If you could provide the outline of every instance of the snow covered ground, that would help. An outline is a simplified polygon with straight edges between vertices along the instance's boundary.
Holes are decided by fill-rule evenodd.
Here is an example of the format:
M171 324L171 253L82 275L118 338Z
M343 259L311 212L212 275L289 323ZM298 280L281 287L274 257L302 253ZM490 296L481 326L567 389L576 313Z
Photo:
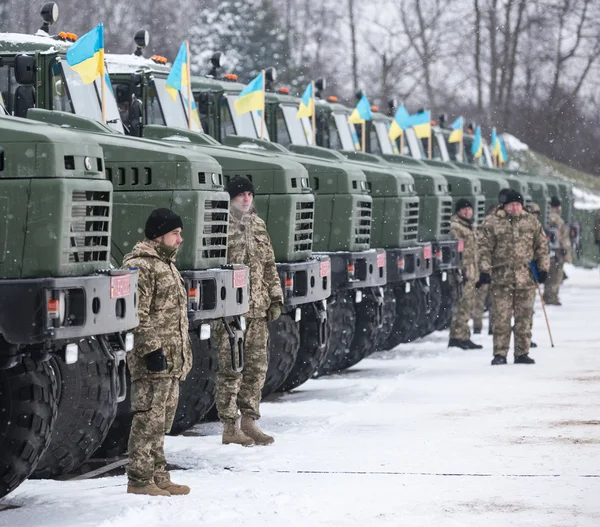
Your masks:
M152 498L125 495L125 476L80 481L28 481L0 504L19 507L0 512L0 525L13 527L38 526L120 527L189 526L388 526L600 526L600 276L598 271L567 268L569 278L562 290L563 307L548 308L556 347L551 349L541 308L537 305L534 326L534 340L540 345L530 353L538 362L535 366L515 365L491 367L491 336L478 337L485 349L465 352L446 349L448 333L436 333L423 341L374 356L341 374L308 382L298 390L263 404L262 426L277 437L274 446L246 448L221 445L217 424L198 425L195 436L167 438L167 458L185 470L175 471L172 478L193 488L188 497Z

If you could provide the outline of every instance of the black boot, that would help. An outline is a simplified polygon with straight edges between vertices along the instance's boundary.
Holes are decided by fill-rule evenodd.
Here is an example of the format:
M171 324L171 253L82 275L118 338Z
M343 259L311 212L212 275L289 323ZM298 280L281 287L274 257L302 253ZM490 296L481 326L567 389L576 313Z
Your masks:
M457 347L464 350L470 349L468 342L469 341L452 338L449 339L448 347Z
M514 362L516 364L535 364L535 362L528 354L524 354L515 357Z
M482 329L480 328L474 328L473 331L474 334L481 334Z
M505 356L497 355L496 354L491 362L491 365L505 365L507 364L507 360Z
M469 347L469 349L482 349L483 347L484 346L475 343L469 339L466 342Z
M490 325L488 331L488 335L493 335L493 327L494 326Z
M532 341L530 343L530 348L536 348L538 347L536 343Z

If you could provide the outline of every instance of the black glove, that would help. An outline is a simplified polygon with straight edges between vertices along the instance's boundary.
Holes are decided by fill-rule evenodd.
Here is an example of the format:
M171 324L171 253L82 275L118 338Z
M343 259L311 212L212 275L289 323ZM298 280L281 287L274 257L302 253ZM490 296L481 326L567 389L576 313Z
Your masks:
M480 273L480 276L478 281L475 285L476 289L479 289L482 285L486 284L490 284L492 283L492 279L490 274L486 273Z
M561 256L563 256L563 257L567 255L567 250L565 249L561 249L560 252Z
M548 272L546 271L539 270L538 273L538 282L544 284L548 277Z
M162 348L160 348L146 355L147 369L153 372L160 372L164 371L168 369L168 365L166 357L163 352Z

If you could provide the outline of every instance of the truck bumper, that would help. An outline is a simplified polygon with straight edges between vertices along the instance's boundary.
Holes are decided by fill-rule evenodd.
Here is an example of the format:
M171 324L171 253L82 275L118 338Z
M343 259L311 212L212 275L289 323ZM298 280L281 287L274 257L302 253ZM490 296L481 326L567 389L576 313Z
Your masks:
M433 271L433 251L431 243L421 243L413 247L386 249L387 275L387 283L404 282L420 278L424 278L431 275Z
M432 243L435 258L434 259L434 271L440 271L461 268L463 261L463 257L462 242L459 240L445 240L441 241L436 241Z
M284 306L291 307L325 300L330 296L332 285L332 262L328 255L320 254L313 254L312 258L308 260L300 262L282 263L276 263L277 270L282 286L284 298Z
M351 252L318 253L327 255L331 261L331 272L332 290L336 292L343 290L351 290L384 286L387 281L386 254L385 249L372 249L367 251Z

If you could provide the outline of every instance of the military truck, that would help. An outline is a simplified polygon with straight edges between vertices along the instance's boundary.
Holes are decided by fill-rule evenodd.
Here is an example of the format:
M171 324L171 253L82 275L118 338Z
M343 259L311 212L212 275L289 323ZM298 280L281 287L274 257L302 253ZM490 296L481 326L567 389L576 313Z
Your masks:
M10 492L34 471L50 473L55 463L63 471L82 464L103 440L116 415L117 405L125 396L125 356L133 348L133 335L128 331L137 326L137 270L110 269L113 191L104 174L104 153L98 143L69 130L3 115L0 119L0 215L3 219L0 237L0 435L0 498ZM5 90L8 77L4 68L0 73L0 86L4 100L12 101ZM22 80L21 71L16 70L16 81Z
M230 340L233 362L239 364L243 350L241 315L248 310L247 268L243 266L227 266L226 261L229 197L223 188L222 169L215 159L202 153L186 150L178 144L169 144L142 139L125 137L114 96L108 86L105 90L107 124L102 124L101 79L86 85L66 62L65 55L70 43L62 40L46 37L3 34L0 38L0 76L6 80L6 100L9 111L18 116L57 124L77 130L78 137L87 137L101 144L105 156L103 169L114 190L114 213L112 225L112 257L116 265L142 236L144 222L152 209L162 206L177 210L184 222L184 243L178 254L178 262L189 296L190 337L196 360L194 370L185 383L182 391L190 390L198 395L193 405L180 402L177 426L196 417L196 413L206 412L214 402L214 379L216 368L216 351L207 345L210 334L210 321L233 317L230 327ZM125 450L130 419L127 399L120 407L118 417L107 440L107 452L121 453Z

